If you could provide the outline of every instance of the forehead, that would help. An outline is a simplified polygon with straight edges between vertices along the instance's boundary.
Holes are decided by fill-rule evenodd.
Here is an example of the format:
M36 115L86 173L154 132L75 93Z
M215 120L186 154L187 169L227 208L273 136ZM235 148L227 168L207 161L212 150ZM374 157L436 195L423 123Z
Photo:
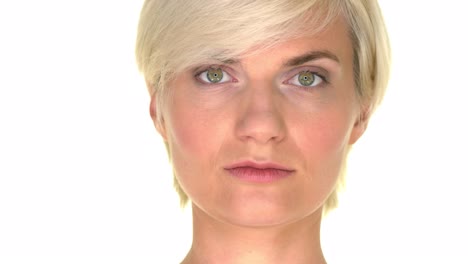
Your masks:
M341 14L339 14L325 24L326 19L318 22L318 24L306 19L300 23L294 23L283 30L278 30L282 34L274 35L270 38L266 37L269 34L259 36L248 33L241 33L235 32L231 34L218 36L211 38L196 38L197 40L193 42L184 41L185 44L172 51L177 51L169 62L173 67L170 72L173 77L178 74L195 68L201 65L214 64L234 64L252 57L263 56L262 60L258 62L267 65L277 65L282 64L294 57L298 57L308 52L319 51L324 51L332 54L337 57L340 63L350 65L352 70L353 50L347 19ZM241 36L247 37L248 41L247 40Z
M342 65L351 64L353 57L353 49L347 23L344 18L338 17L321 31L313 34L304 34L301 36L283 40L277 44L267 49L258 49L254 46L238 58L229 59L223 62L232 63L253 61L250 58L261 58L262 64L266 65L273 65L292 66L299 65L312 59L319 59L324 58Z

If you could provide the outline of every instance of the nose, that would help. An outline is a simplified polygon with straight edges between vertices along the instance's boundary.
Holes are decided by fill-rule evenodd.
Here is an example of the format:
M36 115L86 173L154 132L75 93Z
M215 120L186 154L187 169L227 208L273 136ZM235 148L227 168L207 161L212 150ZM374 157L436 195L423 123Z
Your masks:
M238 120L236 126L236 134L239 139L243 141L251 141L257 144L264 144L278 142L282 141L285 137L286 133L286 127L281 104L281 95L271 89L248 89L245 93L241 100L238 111Z

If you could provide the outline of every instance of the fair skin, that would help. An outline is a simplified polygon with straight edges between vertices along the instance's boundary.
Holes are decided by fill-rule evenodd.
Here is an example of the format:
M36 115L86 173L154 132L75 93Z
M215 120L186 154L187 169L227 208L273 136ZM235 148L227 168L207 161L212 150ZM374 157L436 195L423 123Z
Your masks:
M190 251L182 263L188 264L233 263L292 263L325 263L320 244L320 226L323 204L334 189L341 167L349 147L359 139L366 127L366 122L360 118L363 108L358 102L353 79L353 54L345 23L341 18L319 34L289 40L271 49L225 63L208 61L178 74L168 85L171 93L163 109L157 109L154 96L151 105L151 113L157 129L168 144L175 172L182 187L192 201L193 217L193 243ZM259 168L248 168L248 177L241 177L230 170L233 165L247 160L252 167L274 164L281 166L284 177L265 179ZM298 82L298 74L308 71L314 73L315 81L311 86L305 86ZM213 84L207 77L208 69L222 69L224 79ZM162 111L164 123L156 122L156 111ZM274 176L278 169L271 169Z

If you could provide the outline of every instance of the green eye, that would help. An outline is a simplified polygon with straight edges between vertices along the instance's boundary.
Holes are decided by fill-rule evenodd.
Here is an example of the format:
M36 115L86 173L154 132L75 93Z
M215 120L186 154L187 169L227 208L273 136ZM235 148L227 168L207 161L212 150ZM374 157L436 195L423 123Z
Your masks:
M207 70L206 76L209 81L213 83L217 83L221 81L223 78L223 71L219 68L215 69L211 68Z
M309 86L313 84L315 80L315 76L312 72L308 71L303 71L298 74L298 80L301 85L305 86Z

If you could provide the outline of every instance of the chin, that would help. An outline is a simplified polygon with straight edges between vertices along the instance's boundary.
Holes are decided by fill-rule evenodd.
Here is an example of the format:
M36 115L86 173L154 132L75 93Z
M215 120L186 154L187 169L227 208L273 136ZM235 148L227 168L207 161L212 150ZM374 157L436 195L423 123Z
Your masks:
M231 202L230 206L222 206L222 210L218 211L216 218L223 222L226 222L235 225L244 227L261 228L272 227L284 225L299 221L312 215L321 215L321 206L314 207L294 205L294 202L288 202L285 200L275 202L275 201L249 199L249 201L242 200L237 202Z

